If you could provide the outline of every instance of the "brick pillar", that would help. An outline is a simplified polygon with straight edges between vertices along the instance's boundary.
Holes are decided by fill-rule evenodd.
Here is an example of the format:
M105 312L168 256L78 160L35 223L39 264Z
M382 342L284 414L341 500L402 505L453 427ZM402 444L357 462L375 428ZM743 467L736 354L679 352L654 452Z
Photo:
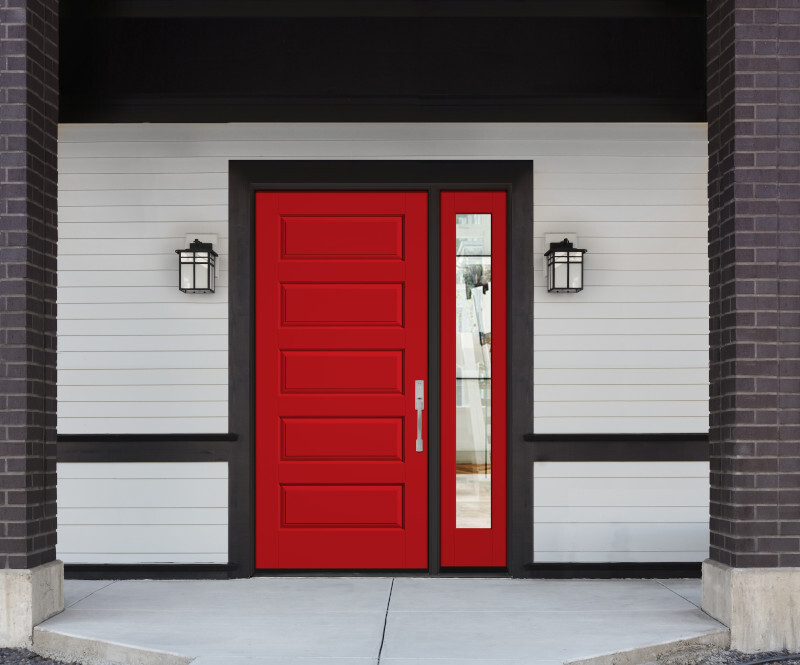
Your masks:
M800 596L800 168L800 4L795 0L707 0L708 51L709 200L711 443L710 554L703 571L703 608L732 628L732 647L745 651L800 648L800 606L793 600Z
M57 217L58 0L0 0L0 646L29 645L33 626L63 608L63 567L55 559L56 529L56 281Z

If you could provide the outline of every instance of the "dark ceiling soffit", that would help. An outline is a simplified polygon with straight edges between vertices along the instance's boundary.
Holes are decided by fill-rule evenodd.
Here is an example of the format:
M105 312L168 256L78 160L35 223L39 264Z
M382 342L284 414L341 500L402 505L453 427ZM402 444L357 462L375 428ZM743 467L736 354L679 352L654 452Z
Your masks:
M469 16L514 17L641 17L645 18L674 17L705 17L705 3L701 0L336 0L81 0L62 3L65 11L109 17L132 18L285 17L465 17Z

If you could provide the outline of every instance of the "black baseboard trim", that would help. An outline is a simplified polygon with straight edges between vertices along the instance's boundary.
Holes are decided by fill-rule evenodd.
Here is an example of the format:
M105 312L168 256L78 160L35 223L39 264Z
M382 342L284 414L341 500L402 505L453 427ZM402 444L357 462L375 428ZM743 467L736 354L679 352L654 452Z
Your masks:
M399 577L437 577L450 575L460 577L509 577L510 575L506 568L494 567L443 567L434 573L429 569L362 569L358 570L346 569L256 569L254 576L329 576L384 577L388 576Z
M525 434L524 441L532 443L533 457L534 462L557 461L577 462L582 461L709 461L709 434L686 433L670 434Z
M671 562L637 563L616 562L612 563L530 563L525 566L529 578L544 579L615 579L624 578L647 579L666 579L701 578L702 563L698 562Z
M158 579L156 580L175 579L229 579L238 567L232 564L65 564L64 569L65 579L97 580Z
M667 562L645 563L616 562L612 563L530 563L525 565L525 577L536 579L682 579L689 578L700 579L702 564L698 562ZM65 579L96 580L158 579L227 579L240 576L235 574L238 567L234 564L65 564ZM351 577L426 577L437 578L442 575L432 574L425 570L256 570L255 577L328 577L332 576ZM482 577L507 578L511 576L506 569L464 568L442 569L441 574L462 578L478 578Z

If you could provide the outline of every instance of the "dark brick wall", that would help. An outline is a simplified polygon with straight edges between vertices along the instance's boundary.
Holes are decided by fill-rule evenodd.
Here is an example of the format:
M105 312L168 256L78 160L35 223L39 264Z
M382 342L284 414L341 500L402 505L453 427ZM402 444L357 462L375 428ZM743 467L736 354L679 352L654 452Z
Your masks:
M708 0L709 216L711 413L711 559L736 567L800 566L800 167L800 0Z
M0 0L0 568L31 568L54 559L56 538L56 269L57 231L56 213L57 179L58 40L58 0Z

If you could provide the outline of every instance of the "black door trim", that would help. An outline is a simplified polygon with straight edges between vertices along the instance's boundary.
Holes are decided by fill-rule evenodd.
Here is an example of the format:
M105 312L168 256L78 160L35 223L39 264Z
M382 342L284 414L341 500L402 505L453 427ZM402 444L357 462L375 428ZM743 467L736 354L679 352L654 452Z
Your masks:
M235 571L231 576L248 577L255 573L254 464L254 377L252 365L255 350L253 276L254 272L254 192L261 190L425 190L429 192L429 368L430 394L439 393L439 205L439 191L466 189L504 190L509 193L508 290L508 572L515 577L523 577L532 552L532 458L523 436L532 429L533 372L532 367L533 277L532 237L533 229L533 161L456 160L397 161L271 160L229 162L230 251L229 256L229 363L230 370L229 428L239 435L229 458L229 559ZM429 535L430 575L439 573L439 479L439 412L432 402L429 414L430 466Z

